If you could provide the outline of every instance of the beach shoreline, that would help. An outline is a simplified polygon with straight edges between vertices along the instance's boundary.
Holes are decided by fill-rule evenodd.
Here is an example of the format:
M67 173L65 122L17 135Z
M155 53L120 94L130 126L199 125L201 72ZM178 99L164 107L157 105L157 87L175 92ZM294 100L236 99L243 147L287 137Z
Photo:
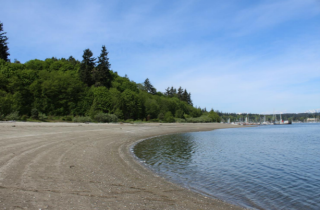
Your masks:
M243 209L210 197L200 194L168 181L141 164L131 153L130 148L139 141L157 136L180 133L239 127L233 125L214 123L208 123L184 124L180 123L116 124L104 124L94 123L90 124L76 123L41 123L1 122L0 128L0 208L13 209Z

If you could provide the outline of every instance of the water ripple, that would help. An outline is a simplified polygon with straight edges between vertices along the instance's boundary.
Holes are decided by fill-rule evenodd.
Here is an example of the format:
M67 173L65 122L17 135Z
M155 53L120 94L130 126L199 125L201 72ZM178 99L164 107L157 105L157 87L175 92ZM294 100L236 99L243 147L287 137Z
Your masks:
M320 209L320 124L300 124L299 125L277 126L268 126L252 128L230 129L172 135L154 138L141 142L134 147L134 153L156 172L182 185L200 192L205 193L234 204L253 209Z

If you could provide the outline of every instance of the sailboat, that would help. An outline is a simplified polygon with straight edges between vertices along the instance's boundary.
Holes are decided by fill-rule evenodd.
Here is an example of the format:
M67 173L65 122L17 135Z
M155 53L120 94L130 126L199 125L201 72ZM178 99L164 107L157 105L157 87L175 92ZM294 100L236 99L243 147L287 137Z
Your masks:
M292 124L292 122L290 121L283 121L280 113L280 121L278 122L276 121L276 117L275 115L274 125L285 125Z

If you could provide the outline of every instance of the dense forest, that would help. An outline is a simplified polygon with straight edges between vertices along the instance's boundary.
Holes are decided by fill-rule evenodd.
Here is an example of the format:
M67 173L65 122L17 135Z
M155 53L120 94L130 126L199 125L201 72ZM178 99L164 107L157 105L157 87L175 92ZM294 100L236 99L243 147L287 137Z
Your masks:
M186 89L170 87L163 92L157 91L148 78L142 83L137 83L130 80L127 76L123 77L111 69L106 47L102 46L101 52L98 58L93 57L93 54L90 49L85 49L83 55L83 60L79 61L72 57L58 59L54 57L43 60L31 60L23 64L16 60L11 63L8 57L9 55L7 43L8 39L2 31L3 23L0 24L0 120L61 120L86 122L90 121L107 122L123 120L131 121L136 120L148 121L181 122L220 122L220 117L214 111L203 113L201 109L193 107L190 93Z

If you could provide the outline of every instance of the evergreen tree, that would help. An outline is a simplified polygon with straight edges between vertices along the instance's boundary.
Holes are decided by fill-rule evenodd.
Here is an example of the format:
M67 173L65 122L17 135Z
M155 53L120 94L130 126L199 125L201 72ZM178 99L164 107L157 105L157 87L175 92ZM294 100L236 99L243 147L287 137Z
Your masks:
M156 90L152 85L149 80L148 78L144 81L144 85L147 92L152 94L156 94L157 91Z
M2 32L3 30L3 23L0 22L0 59L2 59L6 61L9 61L8 56L10 55L8 51L9 49L7 45L7 40L9 39L5 36L6 32Z
M76 65L79 61L78 61L72 56L71 55L68 59L68 60L72 65Z
M170 97L178 96L177 95L177 91L172 85L171 89L169 86L166 90L165 95L169 96Z
M188 93L187 99L187 103L190 105L193 105L191 98L191 93Z
M166 90L165 88L165 94L166 96L170 96L170 88L169 86Z
M172 86L170 90L170 96L173 97L175 96L177 92L176 93L176 89Z
M178 93L177 94L179 99L181 100L182 99L183 91L182 87L180 86L178 90Z
M104 86L108 88L110 88L112 79L111 77L110 68L111 66L109 62L108 53L105 46L103 44L100 56L98 58L98 64L95 70L94 71L93 77L95 85L96 86Z
M93 69L94 71L95 63L95 58L91 57L93 56L93 54L90 49L86 49L85 51L84 49L83 59L80 66L79 73L79 74L81 81L88 85L89 87L93 85L92 74Z
M182 101L183 101L187 102L188 100L188 95L189 95L186 89L183 91L182 97Z

